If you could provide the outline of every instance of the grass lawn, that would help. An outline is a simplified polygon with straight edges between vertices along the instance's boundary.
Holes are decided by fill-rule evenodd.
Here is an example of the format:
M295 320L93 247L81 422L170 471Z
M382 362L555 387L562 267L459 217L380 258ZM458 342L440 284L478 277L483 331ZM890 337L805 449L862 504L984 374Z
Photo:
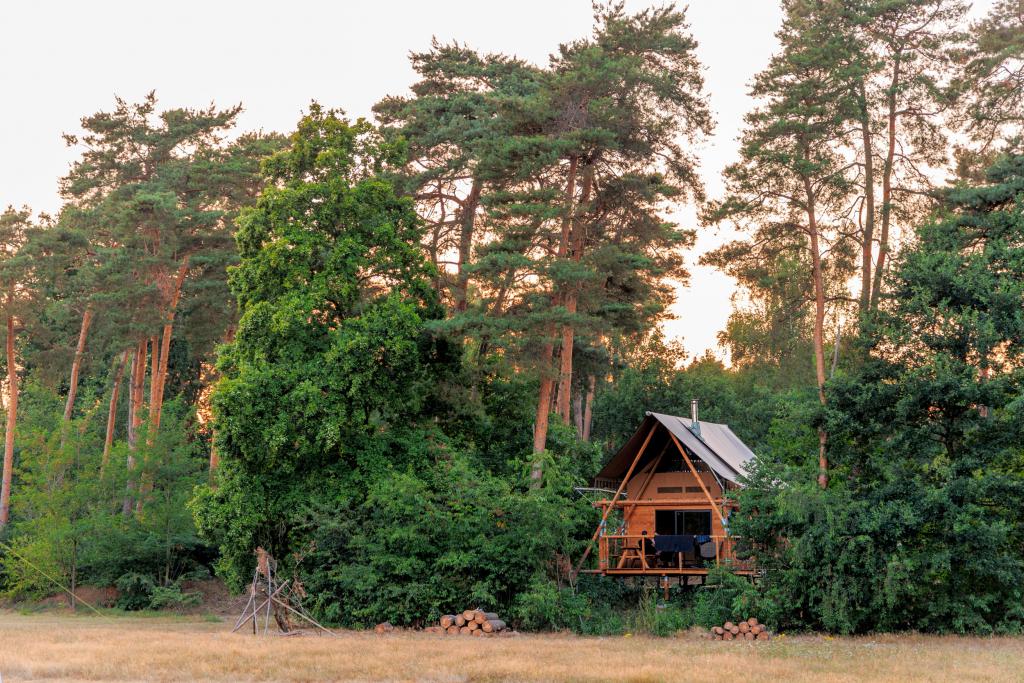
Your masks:
M522 635L512 638L483 639L415 633L381 635L340 631L337 638L306 636L288 638L230 634L231 623L180 617L79 616L53 612L29 615L0 611L0 674L4 683L29 680L98 680L309 681L314 680L547 681L1024 681L1024 639L893 636L851 638L781 637L767 643L716 642L683 638L658 639L642 637L588 638L560 635Z

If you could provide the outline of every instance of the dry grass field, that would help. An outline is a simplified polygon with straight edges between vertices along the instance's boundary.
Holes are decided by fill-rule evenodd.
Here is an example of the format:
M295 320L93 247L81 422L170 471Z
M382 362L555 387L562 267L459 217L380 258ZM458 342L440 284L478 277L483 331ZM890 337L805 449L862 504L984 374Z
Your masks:
M29 680L94 681L322 681L369 680L410 681L954 681L1024 681L1024 639L989 639L915 636L831 639L812 637L784 637L765 643L714 642L684 638L585 638L556 635L523 635L513 638L484 639L408 633L386 635L343 632L336 638L309 636L286 638L231 634L229 622L212 623L194 618L150 618L75 616L50 613L31 615L0 611L0 674L4 683Z

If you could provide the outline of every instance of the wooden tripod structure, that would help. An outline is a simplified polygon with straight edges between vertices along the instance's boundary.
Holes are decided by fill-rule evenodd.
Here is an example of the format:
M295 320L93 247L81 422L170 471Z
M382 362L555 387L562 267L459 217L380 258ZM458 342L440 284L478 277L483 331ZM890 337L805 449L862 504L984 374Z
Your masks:
M266 635L269 631L271 619L275 621L282 634L291 635L298 633L291 625L289 617L294 616L313 626L318 634L325 633L332 636L337 635L313 619L304 609L299 601L304 593L299 584L294 584L289 580L280 581L277 571L277 561L261 547L256 549L257 563L247 602L232 631L236 632L251 622L254 636L260 633L260 623L262 619L262 634Z

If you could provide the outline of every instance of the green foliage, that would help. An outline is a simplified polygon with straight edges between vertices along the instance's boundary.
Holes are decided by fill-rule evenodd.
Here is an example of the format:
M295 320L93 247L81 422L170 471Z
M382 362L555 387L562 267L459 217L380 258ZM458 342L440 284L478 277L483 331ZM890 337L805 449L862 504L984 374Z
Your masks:
M653 336L645 345L624 354L613 380L599 385L594 404L594 441L613 451L619 448L633 433L647 411L678 415L690 415L691 399L700 399L700 419L727 424L756 452L761 452L768 444L773 417L788 410L802 398L799 392L785 393L771 391L765 384L763 376L755 369L729 369L711 356L695 359L685 366L682 348L665 345L660 336Z
M399 150L363 122L350 123L315 106L301 123L290 148L267 161L266 170L275 183L240 220L239 244L242 260L231 279L243 311L236 340L221 354L222 378L213 399L222 464L216 489L202 489L193 504L202 532L221 546L220 573L237 586L247 578L255 546L261 545L301 573L314 608L327 620L349 624L418 622L470 600L502 606L554 555L574 549L576 527L589 516L570 514L566 496L596 453L567 441L564 450L589 456L589 460L561 455L570 466L553 469L545 487L525 494L515 477L500 478L474 464L431 419L447 406L440 393L458 356L426 323L440 313L429 285L430 268L416 249L421 229L408 201L398 197L380 171ZM506 454L508 472L522 469Z
M1024 292L1024 156L1007 156L990 169L984 184L952 188L944 193L946 208L936 220L918 229L919 242L899 258L892 284L894 301L872 326L863 342L868 359L851 375L838 375L831 383L826 421L836 475L826 491L813 485L806 427L773 428L784 443L801 444L763 458L739 496L742 512L732 530L750 541L758 562L766 571L764 597L777 607L781 627L825 629L842 633L908 629L964 633L1018 632L1024 625L1020 605L1024 563L1020 533L1024 480L1020 424L1024 322L1020 305Z
M548 564L576 554L582 525L592 517L580 503L572 504L568 487L559 483L557 462L552 462L545 488L528 490L523 479L516 485L472 466L464 456L452 454L435 462L426 461L403 472L393 471L371 482L365 499L329 508L312 505L302 530L312 549L302 557L301 567L308 592L315 596L315 607L326 619L343 624L366 624L387 620L397 623L423 623L470 603L505 613L513 598L541 571L565 572L564 568Z
M588 601L569 587L560 587L546 577L540 576L532 580L522 592L517 595L511 612L521 627L526 630L577 630L583 622L583 618L589 607Z
M215 570L236 590L252 577L253 549L263 545L306 590L308 606L327 622L359 627L383 620L416 626L471 603L501 612L523 629L662 634L754 615L776 627L853 633L907 629L1010 634L1024 629L1024 371L1024 158L1013 150L1022 119L1021 18L1017 0L1001 0L965 35L962 0L873 0L856 3L785 0L779 51L753 82L739 160L725 171L726 195L704 208L706 222L732 221L752 239L723 245L702 259L735 278L745 295L720 336L732 367L709 355L691 360L657 333L697 235L665 219L673 203L704 198L694 146L713 127L696 46L684 12L671 5L628 14L620 1L596 5L593 34L559 46L545 66L440 42L411 58L418 78L408 97L388 97L373 108L382 127L313 105L292 135L230 134L242 107L158 110L155 95L82 118L81 155L60 185L66 204L55 219L9 208L0 215L0 308L14 330L14 355L5 359L24 387L7 470L15 492L0 559L0 588L7 597L35 599L86 583L118 586L124 610L161 609L195 603L183 582ZM572 573L598 515L575 491L630 436L646 410L687 415L692 398L701 399L701 419L729 424L761 457L748 473L731 526L740 550L765 572L756 584L716 568L702 588L679 587L666 602L654 586ZM127 439L126 377L110 404L112 448L103 423L121 359L166 328L169 347L163 396L149 369L130 393L163 407ZM556 419L532 454L540 386L572 361L557 398L575 400L575 426ZM962 184L937 193L930 186L948 153L951 121L974 148L956 150ZM889 226L917 226L912 246L892 259ZM819 436L827 436L829 487L814 484ZM81 361L77 400L63 413L71 358ZM74 350L84 320L93 320L82 355ZM213 478L205 470L213 445L221 463ZM847 290L860 268L860 308Z
M770 602L760 594L750 579L733 574L723 567L710 568L704 585L697 588L693 601L692 610L693 623L708 628L721 625L728 620L736 622L755 616L763 623L774 624L775 612Z
M8 531L12 552L3 553L4 592L15 598L36 598L61 591L61 584L72 589L81 584L111 585L123 575L131 574L158 588L170 586L183 575L193 575L210 561L208 549L197 537L193 521L184 504L198 480L205 459L196 447L202 443L190 439L190 413L175 402L168 404L165 416L167 429L135 453L154 486L144 500L143 514L126 517L120 512L127 476L123 458L115 461L101 474L100 458L103 434L95 429L93 414L88 414L65 432L61 424L61 399L38 385L28 384L22 392L18 481L21 493L13 499L15 520ZM123 456L125 452L117 449L113 456Z
M180 579L169 585L164 586L156 584L150 575L131 572L120 576L114 584L119 592L117 608L129 611L152 610L159 610L177 607L186 607L198 604L201 596L196 592L183 592Z
M151 577L133 572L125 574L118 578L115 585L119 592L117 607L124 610L135 611L148 608L155 585Z

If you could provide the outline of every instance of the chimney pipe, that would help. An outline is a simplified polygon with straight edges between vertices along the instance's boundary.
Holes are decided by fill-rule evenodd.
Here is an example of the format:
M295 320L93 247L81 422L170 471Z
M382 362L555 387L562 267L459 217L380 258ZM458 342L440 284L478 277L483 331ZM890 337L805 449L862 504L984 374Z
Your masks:
M691 417L692 421L691 425L691 429L699 438L700 434L700 428L698 412L699 404L699 400L695 398L691 400Z

